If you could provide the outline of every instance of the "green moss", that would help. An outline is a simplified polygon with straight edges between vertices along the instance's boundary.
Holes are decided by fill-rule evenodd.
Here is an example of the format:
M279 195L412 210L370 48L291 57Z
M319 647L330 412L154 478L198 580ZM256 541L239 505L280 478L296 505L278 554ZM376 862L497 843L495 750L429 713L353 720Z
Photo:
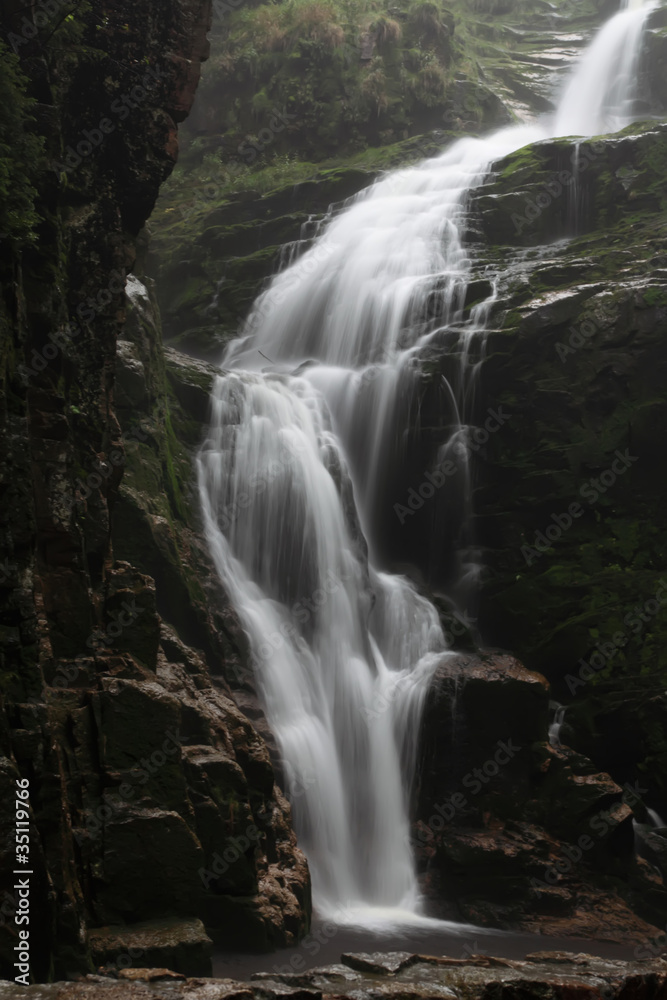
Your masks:
M0 40L0 240L9 241L17 246L35 242L39 218L35 205L37 194L34 184L44 164L43 140L30 131L34 122L32 114L36 102L27 96L27 80L20 69L18 57L10 51L4 41Z
M654 287L645 292L643 296L643 300L647 306L666 305L667 303L667 290L663 287Z

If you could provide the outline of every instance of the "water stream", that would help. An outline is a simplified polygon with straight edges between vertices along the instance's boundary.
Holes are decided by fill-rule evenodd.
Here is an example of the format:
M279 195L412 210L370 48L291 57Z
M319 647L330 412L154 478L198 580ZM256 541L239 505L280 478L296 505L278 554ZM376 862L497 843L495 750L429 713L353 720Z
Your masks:
M631 113L642 28L651 5L631 3L603 27L570 76L556 114L532 124L506 128L485 138L462 138L436 157L390 175L360 194L347 209L330 220L310 249L276 277L255 305L240 338L229 346L213 393L211 427L199 458L199 484L208 540L219 573L251 642L258 691L284 763L298 837L310 861L317 910L341 919L415 921L423 919L410 842L407 804L422 705L434 667L448 654L438 612L408 579L382 567L385 524L377 511L410 452L409 425L419 420L420 351L437 332L451 331L452 350L460 360L445 392L451 412L451 434L437 458L456 469L445 486L455 539L452 574L457 598L473 589L480 569L470 525L469 419L471 377L493 292L469 317L463 310L472 264L463 241L467 194L484 180L493 162L531 142L558 135L595 135L622 127ZM427 467L418 492L425 504L442 485ZM425 304L437 299L438 330L424 320Z

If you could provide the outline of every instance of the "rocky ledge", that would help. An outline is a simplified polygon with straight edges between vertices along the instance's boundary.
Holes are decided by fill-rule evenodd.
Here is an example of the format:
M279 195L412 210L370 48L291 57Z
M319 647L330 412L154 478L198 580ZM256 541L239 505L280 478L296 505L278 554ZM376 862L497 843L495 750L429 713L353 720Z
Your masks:
M0 981L0 1000L26 997L30 1000L88 1000L113 1000L122 996L123 1000L254 1000L317 1000L342 997L405 1000L435 998L446 1000L489 1000L495 996L504 1000L576 1000L659 1000L667 994L667 961L660 958L638 962L626 962L567 952L545 951L527 955L524 961L475 954L465 959L414 954L407 952L380 954L343 954L340 964L312 969L304 973L273 975L257 973L248 984L227 979L189 979L165 969L133 969L120 972L117 979L90 975L80 981L25 988Z

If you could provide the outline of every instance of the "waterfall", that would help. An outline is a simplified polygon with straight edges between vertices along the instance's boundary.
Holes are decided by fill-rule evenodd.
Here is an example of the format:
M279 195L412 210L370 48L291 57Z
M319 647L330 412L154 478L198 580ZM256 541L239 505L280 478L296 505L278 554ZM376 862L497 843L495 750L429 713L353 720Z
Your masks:
M651 808L647 807L646 811L648 816L651 821L652 825L657 829L665 829L665 823L661 816L656 811Z
M549 707L551 718L548 731L548 737L550 745L555 748L561 747L560 735L564 721L567 707L553 701L549 701Z
M467 317L463 309L472 265L463 241L467 193L483 181L493 161L531 142L560 134L597 134L620 125L630 106L642 29L649 7L631 4L602 28L572 75L556 115L535 124L507 128L485 139L463 138L436 157L394 173L370 187L325 226L313 246L274 279L255 304L240 338L228 347L213 393L211 427L198 461L202 510L212 557L250 640L257 688L282 758L297 831L311 865L315 902L319 911L392 912L407 920L421 911L409 834L408 801L421 709L434 668L448 653L437 610L407 578L383 570L384 527L377 511L393 481L388 471L402 468L410 450L407 421L418 418L419 354L434 337L443 337L458 360L444 393L453 429L438 458L451 458L452 480L443 486L436 471L425 469L415 502L428 503L438 489L446 489L448 510L469 509L468 398L475 351L493 295ZM456 569L462 579L477 576L473 548ZM438 329L425 320L427 303L437 301Z
M602 28L573 74L560 102L555 121L554 135L594 135L618 130L628 121L636 95L637 68L645 19L652 5L643 3L639 0L626 0L625 9L614 17Z

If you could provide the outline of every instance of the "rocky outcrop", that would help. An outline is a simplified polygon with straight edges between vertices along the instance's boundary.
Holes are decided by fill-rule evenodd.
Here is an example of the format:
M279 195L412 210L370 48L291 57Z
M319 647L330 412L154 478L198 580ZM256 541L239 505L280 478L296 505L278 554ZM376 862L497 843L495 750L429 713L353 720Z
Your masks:
M118 979L90 975L80 982L25 989L0 982L3 999L12 1000L25 996L32 1000L89 1000L117 1000L148 1000L159 997L165 1000L258 1000L323 1000L334 997L383 998L398 1000L430 1000L434 998L480 1000L498 996L512 1000L563 1000L579 996L597 1000L609 1000L614 997L631 997L635 1000L653 1000L662 996L667 988L667 963L656 956L660 950L647 941L647 947L638 950L643 961L624 961L598 958L583 953L536 951L519 960L465 952L461 958L408 953L344 954L340 964L281 974L256 974L247 984L227 979L186 979L166 969L133 969L119 972Z
M632 780L637 773L645 776L643 784L650 784L643 796L646 806L659 814L667 800L667 747L664 740L667 729L667 695L659 676L640 678L611 678L600 682L588 693L585 689L571 701L567 708L562 729L562 739L578 748L606 770L615 773L621 782ZM645 822L647 816L640 814Z
M664 125L651 122L633 126L620 135L591 142L551 141L522 149L495 165L492 175L472 196L468 239L475 262L466 309L489 296L488 267L500 275L486 330L471 346L471 356L481 363L473 423L497 416L474 449L474 528L485 573L475 627L489 645L512 650L526 666L547 676L557 700L571 706L563 741L588 756L620 785L639 782L645 804L665 815L664 674L665 525L661 459L665 421L664 339L667 326L667 250L662 223L666 134ZM461 361L454 334L436 334L423 356L424 392L420 402L420 429L413 448L415 477L426 467L450 432L451 415L442 407L441 378L458 379ZM447 523L443 491L414 513L392 542L398 560L415 562L435 587L446 589L452 550L433 535L432 524Z
M557 12L537 0L474 4L461 0L449 0L418 8L406 3L382 4L375 12L357 11L345 17L336 7L326 7L316 20L310 11L276 10L262 3L248 17L228 9L213 30L214 58L208 67L191 121L186 166L217 160L238 173L255 171L263 158L298 150L300 159L318 163L327 157L353 156L367 146L385 146L429 130L445 128L465 132L507 124L514 113L525 115L553 108L554 71L565 68L577 55L592 29L611 12L611 3L563 0Z
M559 936L577 936L637 943L654 934L667 918L667 895L661 878L642 860L635 859L632 810L642 800L638 788L628 783L623 789L585 757L564 746L552 746L548 740L549 687L544 677L527 669L508 655L449 654L435 672L427 696L421 729L415 800L413 839L424 891L437 913L444 918Z
M103 967L116 974L121 973L141 961L148 968L164 972L160 967L170 962L180 972L168 972L168 978L181 979L187 974L195 976L210 965L211 942L200 920L179 920L174 918L144 923L139 923L129 927L102 927L90 932L89 939L93 961L96 967Z
M594 696L604 678L604 699L626 700L628 689L636 690L642 703L644 753L632 745L634 722L615 726L616 753L600 753L602 742L568 732L567 738L620 780L640 780L649 803L661 812L666 786L662 712L654 697L664 689L664 549L667 530L664 514L661 454L667 402L664 390L664 338L667 327L667 247L660 221L660 191L664 189L664 126L650 125L579 151L589 164L578 180L578 190L543 199L544 211L511 237L514 244L543 241L552 224L561 239L532 255L509 247L502 251L508 262L506 281L486 344L487 358L481 377L485 404L503 405L511 416L502 432L491 437L480 458L479 528L489 572L479 619L487 635L548 675L558 699L575 707L572 717L584 730L601 733ZM495 189L499 197L486 218L494 218L502 201L524 204L524 220L547 171L561 168L563 145L537 148L534 173L520 164L525 151L499 165L498 178L480 193L481 226Z
M472 198L469 240L476 255L481 299L486 262L504 266L484 342L477 413L502 411L504 419L475 451L475 526L486 570L476 625L486 640L515 651L526 665L549 678L556 698L568 706L558 746L547 742L547 689L528 671L519 678L507 659L474 668L469 684L457 660L440 668L427 707L424 753L417 805L424 838L420 852L426 886L434 897L454 899L468 919L568 934L642 937L642 921L664 925L664 836L648 828L647 806L664 814L664 677L663 550L665 535L660 448L665 403L663 377L667 295L666 244L659 219L664 185L664 126L651 123L594 143L544 142L506 157ZM435 581L445 581L424 530L433 510L413 517L409 536ZM495 770L497 741L510 741L524 749L486 783L474 768ZM450 377L457 358L438 357L436 347L427 360ZM437 417L423 424L437 441ZM632 818L643 823L635 841Z
M207 558L193 528L191 444L201 432L202 389L166 370L149 291L141 282L142 228L177 155L177 126L192 104L210 24L209 0L175 0L141 5L86 3L45 25L43 11L10 2L1 4L2 27L18 53L18 79L34 99L34 128L41 136L46 163L30 165L34 175L37 243L11 236L0 272L0 450L2 565L0 576L0 779L4 803L14 803L17 778L30 781L32 974L36 980L85 972L125 934L145 935L146 952L189 972L208 970L209 933L262 949L296 941L308 925L310 902L308 869L291 829L289 806L277 787L265 744L231 699L224 675L242 656L226 601L206 592ZM0 969L12 978L16 935L14 806L0 819L0 875L3 888Z

